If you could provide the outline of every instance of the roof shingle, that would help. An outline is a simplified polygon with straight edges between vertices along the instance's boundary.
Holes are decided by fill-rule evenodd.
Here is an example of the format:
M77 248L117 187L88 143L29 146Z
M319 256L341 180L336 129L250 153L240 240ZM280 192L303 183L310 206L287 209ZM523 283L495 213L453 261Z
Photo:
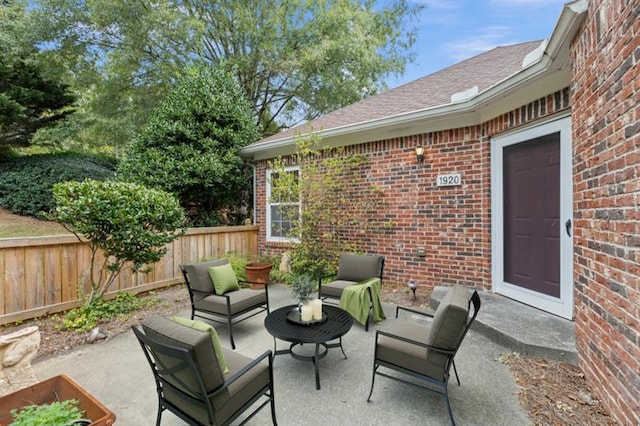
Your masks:
M377 95L375 95L322 116L308 123L303 124L260 140L252 145L263 145L274 141L293 137L303 129L306 131L310 128L328 130L349 125L391 117L406 113L444 105L451 103L451 95L470 89L477 85L479 93L491 87L522 70L523 57L539 46L541 40L507 46L498 47L441 70Z

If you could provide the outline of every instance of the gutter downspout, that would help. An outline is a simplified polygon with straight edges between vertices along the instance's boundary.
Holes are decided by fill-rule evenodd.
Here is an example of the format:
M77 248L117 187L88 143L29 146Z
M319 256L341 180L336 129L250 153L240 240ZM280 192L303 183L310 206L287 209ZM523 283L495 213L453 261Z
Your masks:
M256 210L256 198L257 200L256 191L256 168L254 163L252 161L251 165L252 171L252 204L253 215L252 224L255 225L257 224L256 219L257 221Z

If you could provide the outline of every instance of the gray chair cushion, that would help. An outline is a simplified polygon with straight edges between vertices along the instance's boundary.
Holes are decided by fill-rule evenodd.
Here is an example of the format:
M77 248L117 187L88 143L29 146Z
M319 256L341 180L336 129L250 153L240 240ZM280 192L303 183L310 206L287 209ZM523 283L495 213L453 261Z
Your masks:
M433 377L433 375L440 376L437 366L434 367L427 364L427 349L405 342L385 336L380 336L378 340L377 359L396 365ZM417 341L426 344L430 325L427 325L405 320L396 320L392 324L386 331L394 335Z
M269 384L269 369L268 363L263 362L258 365L247 372L234 382L226 389L210 399L214 412L214 424L222 424L230 418L236 411L250 400L256 393ZM203 424L209 424L206 410L203 406L181 399L176 402L177 406ZM225 358L230 371L229 376L234 374L253 360L233 351L223 348Z
M227 292L225 296L211 295L198 300L194 300L194 305L197 310L207 311L223 315L227 314L226 296L230 298L231 308L231 316L237 313L256 306L262 303L267 303L265 290L255 290L244 288L239 290Z
M249 400L264 387L268 385L270 380L268 363L264 361L246 373L240 378L229 386L226 392L216 396L211 401L214 407L217 424L221 424L234 414L237 410ZM230 370L230 374L233 374L241 369L253 360L231 350L223 349Z
M350 281L357 282L376 277L380 277L382 268L383 256L359 255L355 254L341 253L339 260L338 272L336 280L341 281Z
M151 316L142 322L143 329L148 336L169 345L183 348L192 352L196 363L200 368L206 389L210 391L220 387L224 382L224 376L220 368L209 333L196 330L186 327L166 318L158 316ZM190 389L197 389L198 387L195 376L191 377L187 369L185 372L185 377L179 377Z
M464 331L468 316L468 307L469 293L467 288L463 286L455 286L448 291L435 312L433 319L427 324L403 320L396 320L386 331L394 335L406 338L443 349L454 350L459 345L461 336ZM446 368L447 356L434 350L430 350L405 342L384 336L380 336L378 340L378 347L377 358L382 361L397 365L441 381L445 380L444 376Z
M435 312L427 341L431 345L445 349L454 349L458 344L468 318L469 300L469 292L467 288L460 285L456 285L450 289L442 300Z
M214 293L214 287L210 277L208 267L219 266L229 263L227 258L223 258L210 261L192 264L188 264L182 265L184 269L187 273L190 287L194 290L206 293Z
M347 287L357 283L356 281L349 281L337 280L322 285L322 295L327 296L335 297L336 298L340 298L344 289Z

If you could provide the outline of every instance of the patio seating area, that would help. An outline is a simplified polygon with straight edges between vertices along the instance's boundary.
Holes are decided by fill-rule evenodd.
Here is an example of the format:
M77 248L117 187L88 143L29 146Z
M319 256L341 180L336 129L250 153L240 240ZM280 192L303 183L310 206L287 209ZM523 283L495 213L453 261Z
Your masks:
M276 357L273 364L275 404L278 423L282 425L310 425L335 424L374 425L449 424L449 417L442 397L395 381L379 380L370 402L366 401L370 388L376 335L355 323L342 341L347 360L338 349L333 349L321 360L322 388L317 391L312 363L300 361L288 356ZM117 415L116 425L154 425L157 413L157 399L153 375L132 331L93 345L89 345L65 355L41 361L33 365L37 379L42 380L60 374L66 374L82 386ZM452 382L449 389L449 398L457 424L527 424L527 413L518 405L516 384L507 366L498 361L499 355L511 351L475 331L473 327L468 334L454 360L463 385ZM273 349L273 338L264 328L264 315L258 315L235 326L234 331L237 352L250 358L256 358L266 350ZM270 306L272 310L294 303L290 289L283 285L269 285ZM394 321L395 305L383 304L388 319L370 327L375 331L390 327ZM272 425L270 410L262 410L247 424L256 425ZM183 425L182 420L168 412L163 415L162 426ZM217 327L223 347L229 343L227 327ZM278 341L278 350L288 346L287 342ZM190 310L175 313L189 318Z

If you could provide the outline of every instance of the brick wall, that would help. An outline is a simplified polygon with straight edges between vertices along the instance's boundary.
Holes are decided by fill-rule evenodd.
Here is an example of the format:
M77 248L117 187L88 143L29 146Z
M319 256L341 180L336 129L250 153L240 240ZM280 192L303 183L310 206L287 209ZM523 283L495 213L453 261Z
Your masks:
M576 337L581 366L593 389L621 424L640 425L640 282L640 103L640 1L597 0L590 3L586 20L572 47L573 79L572 92L573 114L575 251Z
M568 89L544 97L480 125L393 139L376 141L352 146L347 149L367 156L371 161L361 177L382 188L387 207L375 217L367 218L373 220L384 218L393 221L393 227L377 233L365 235L355 232L351 236L356 246L369 253L377 253L386 256L384 282L404 285L410 278L417 279L425 294L438 284L462 284L483 289L491 289L491 225L490 208L491 202L490 137L567 109L569 105ZM259 245L261 253L277 254L286 249L288 244L265 242L266 218L266 160L256 163L256 188L257 222L260 226ZM437 174L457 172L462 173L462 186L437 187L435 183ZM425 160L423 164L417 164L414 148L418 145L425 146ZM426 257L417 256L418 247L426 249Z

